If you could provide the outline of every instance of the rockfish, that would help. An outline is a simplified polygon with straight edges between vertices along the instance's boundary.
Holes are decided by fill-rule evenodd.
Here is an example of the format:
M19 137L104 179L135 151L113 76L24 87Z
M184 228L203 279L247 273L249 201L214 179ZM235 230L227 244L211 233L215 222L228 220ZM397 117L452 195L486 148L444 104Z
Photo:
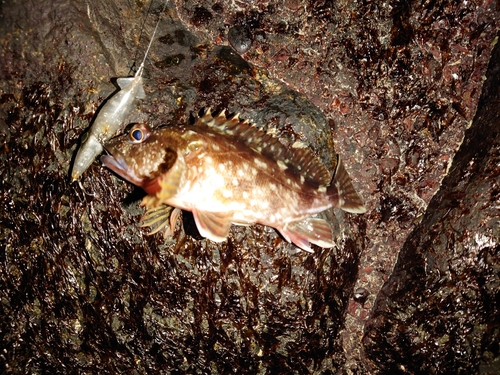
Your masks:
M135 125L126 136L116 138L104 146L109 154L101 157L103 164L124 179L144 189L149 195L143 199L151 227L157 219L163 222L160 226L168 226L168 216L160 214L155 220L155 211L162 207L175 207L167 233L172 233L180 210L192 211L198 230L202 236L217 242L227 239L231 224L246 225L257 223L269 226L278 230L285 240L293 243L305 251L312 252L310 243L323 247L334 247L331 226L324 220L312 216L332 207L338 207L348 212L363 214L366 210L340 160L338 160L333 181L328 171L307 148L286 147L274 136L263 132L248 122L240 120L238 116L227 117L224 111L214 117L208 109L201 117L197 117L194 124L185 126L167 126L152 130L144 124Z

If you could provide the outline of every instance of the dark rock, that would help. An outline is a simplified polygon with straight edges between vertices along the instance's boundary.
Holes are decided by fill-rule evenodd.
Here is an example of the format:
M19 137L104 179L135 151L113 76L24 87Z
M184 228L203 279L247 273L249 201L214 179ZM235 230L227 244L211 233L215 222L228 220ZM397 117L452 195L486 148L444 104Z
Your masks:
M126 16L100 2L71 8L65 2L53 2L48 6L29 3L5 5L4 39L1 112L6 114L2 131L1 221L2 247L0 270L1 293L2 373L74 372L105 373L197 372L212 373L273 371L304 372L339 367L344 360L337 336L355 278L363 226L352 229L342 214L337 222L331 212L326 214L335 223L336 235L342 239L336 249L318 249L313 256L300 251L280 238L274 230L260 226L234 227L228 240L220 245L198 237L188 214L170 242L159 236L150 237L138 225L138 192L95 163L83 176L80 184L69 184L68 171L81 134L87 127L97 107L115 88L107 82L114 76L126 76L137 48L133 40L140 30L125 35L116 24L139 24L140 9L131 9ZM292 90L243 59L229 47L203 43L169 12L162 21L144 75L147 99L139 101L129 117L128 122L148 121L152 126L189 121L190 114L205 107L239 113L290 144L300 141L309 145L333 172L336 161L330 126L324 115L301 94ZM207 13L197 8L194 17L201 23L211 21ZM145 30L151 30L160 14L155 8ZM75 25L70 16L76 15L85 17ZM49 33L55 16L60 26ZM29 19L17 18L24 13L31 15Z
M498 132L486 125L498 112L492 101L499 99L493 85L482 87L500 19L495 2L445 1L404 4L399 1L330 2L309 0L216 2L205 0L176 1L163 17L144 72L146 99L138 102L126 123L146 121L151 125L183 123L203 107L239 113L265 129L275 128L284 143L305 142L332 171L338 151L370 211L362 216L326 213L334 220L337 249L319 249L312 255L297 252L272 230L261 226L234 227L227 242L219 245L200 239L188 214L169 241L138 228L141 193L94 162L78 184L69 184L68 170L79 139L103 101L116 89L110 78L124 76L139 64L163 5L155 3L141 31L147 3L120 1L54 2L4 2L1 7L0 124L0 364L2 373L281 373L430 373L494 373L498 368L498 147ZM243 26L253 38L243 58L228 45L228 29ZM382 286L389 279L372 316L362 345L366 321ZM482 89L484 102L470 130ZM492 63L487 82L499 76ZM397 256L404 243L405 247L393 276Z
M364 341L367 354L382 373L434 374L467 373L494 374L500 370L499 332L500 324L500 135L498 103L500 99L500 47L497 43L493 52L476 115L470 128L466 131L464 140L440 189L432 200L422 220L409 237L401 251L394 272L379 294L368 324Z

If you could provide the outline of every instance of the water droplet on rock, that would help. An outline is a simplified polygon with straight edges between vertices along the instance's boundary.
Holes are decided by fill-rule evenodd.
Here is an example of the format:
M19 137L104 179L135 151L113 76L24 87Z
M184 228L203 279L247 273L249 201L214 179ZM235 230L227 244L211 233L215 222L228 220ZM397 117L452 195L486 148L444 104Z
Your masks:
M246 27L242 26L235 26L230 28L228 34L228 39L230 44L238 53L242 54L248 51L252 44L252 39L251 35L249 31Z
M354 300L359 303L363 304L365 302L369 295L369 293L367 289L360 287L361 288L357 288L354 293Z

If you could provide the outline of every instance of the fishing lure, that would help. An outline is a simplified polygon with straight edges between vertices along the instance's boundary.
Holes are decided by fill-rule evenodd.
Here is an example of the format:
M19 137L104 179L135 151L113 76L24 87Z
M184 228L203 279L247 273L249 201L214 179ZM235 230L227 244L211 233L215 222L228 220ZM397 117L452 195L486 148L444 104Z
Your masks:
M144 69L144 65L159 25L160 19L159 19L154 30L147 49L141 64L133 77L117 78L117 84L121 89L106 102L98 113L91 127L77 152L73 165L71 173L71 177L73 181L77 180L88 168L103 150L103 144L110 139L119 129L123 122L130 112L135 99L145 99L145 94L143 86L142 74ZM166 0L162 13L164 12L167 4Z

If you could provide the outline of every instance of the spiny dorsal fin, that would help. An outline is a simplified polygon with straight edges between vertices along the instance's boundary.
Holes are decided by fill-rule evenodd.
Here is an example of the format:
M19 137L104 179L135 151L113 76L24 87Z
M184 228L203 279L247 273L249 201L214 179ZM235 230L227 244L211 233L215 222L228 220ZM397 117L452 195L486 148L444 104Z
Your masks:
M224 110L214 117L208 108L201 117L196 118L194 126L207 126L217 133L237 139L242 143L265 156L270 158L280 163L291 170L301 175L308 181L321 186L329 186L331 179L330 173L327 170L308 149L288 147L284 145L273 135L262 131L257 128L247 120L242 121L237 114L228 118Z

